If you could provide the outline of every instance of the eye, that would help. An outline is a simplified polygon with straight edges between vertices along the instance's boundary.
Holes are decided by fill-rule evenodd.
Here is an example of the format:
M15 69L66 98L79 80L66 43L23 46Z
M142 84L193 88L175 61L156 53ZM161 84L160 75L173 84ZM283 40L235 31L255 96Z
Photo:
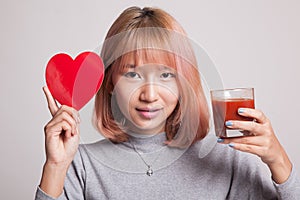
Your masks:
M128 78L135 79L141 78L139 74L135 72L128 72L123 75Z
M166 79L175 78L176 76L174 73L166 72L161 74L161 78Z

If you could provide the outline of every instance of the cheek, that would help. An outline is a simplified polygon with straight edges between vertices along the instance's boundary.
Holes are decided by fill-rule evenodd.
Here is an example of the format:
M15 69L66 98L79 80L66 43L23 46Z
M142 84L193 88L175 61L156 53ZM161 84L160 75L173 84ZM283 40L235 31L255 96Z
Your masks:
M165 105L166 105L168 110L167 112L172 112L175 108L179 100L179 92L177 87L175 87L171 89L169 88L165 88L160 91L160 96L163 100Z
M126 92L121 90L118 90L116 87L115 92L114 90L116 100L119 107L123 113L128 111L125 110L128 110L129 100L129 95L126 95Z
M126 85L124 85L120 84L120 87L116 86L114 90L115 97L118 105L121 111L124 115L128 117L129 115L131 105L136 101L137 96L135 91L137 90L131 87L126 87Z
M116 85L114 89L114 93L116 96L118 100L118 101L127 103L127 105L130 101L130 99L134 98L134 97L136 94L137 87L132 87L132 85L124 83L118 82L120 83Z
M122 104L126 104L126 102L128 106L129 99L132 95L134 91L134 88L129 84L125 81L124 80L121 76L117 76L113 78L114 89L113 92L115 95L118 102L118 103Z
M176 84L172 84L167 86L166 86L161 89L161 94L167 102L172 103L176 102L176 104L179 98L179 92L178 88Z

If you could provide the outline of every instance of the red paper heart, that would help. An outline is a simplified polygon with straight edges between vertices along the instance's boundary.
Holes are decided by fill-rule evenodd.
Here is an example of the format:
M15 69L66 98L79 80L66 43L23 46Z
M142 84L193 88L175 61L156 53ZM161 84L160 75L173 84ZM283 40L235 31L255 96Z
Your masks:
M69 55L62 53L54 55L49 61L46 68L46 83L51 93L56 100L62 105L67 105L73 107L78 110L88 103L90 99L94 96L99 89L102 83L104 76L104 66L102 60L96 53L90 52L84 52L80 54L73 60Z

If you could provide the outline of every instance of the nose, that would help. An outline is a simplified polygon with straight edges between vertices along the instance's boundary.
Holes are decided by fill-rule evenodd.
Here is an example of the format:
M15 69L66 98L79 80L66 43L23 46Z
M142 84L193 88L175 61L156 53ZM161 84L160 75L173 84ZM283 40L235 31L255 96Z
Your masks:
M145 84L141 89L140 98L140 100L147 102L154 102L158 100L158 86L152 83L147 83L149 84Z

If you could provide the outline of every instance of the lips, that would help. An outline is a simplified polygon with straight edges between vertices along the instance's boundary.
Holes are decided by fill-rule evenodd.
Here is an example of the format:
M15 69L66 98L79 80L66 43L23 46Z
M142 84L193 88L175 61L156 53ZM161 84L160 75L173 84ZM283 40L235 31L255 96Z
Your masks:
M142 118L150 119L154 118L158 115L160 110L162 110L162 108L136 108L136 109L140 116L144 117Z

